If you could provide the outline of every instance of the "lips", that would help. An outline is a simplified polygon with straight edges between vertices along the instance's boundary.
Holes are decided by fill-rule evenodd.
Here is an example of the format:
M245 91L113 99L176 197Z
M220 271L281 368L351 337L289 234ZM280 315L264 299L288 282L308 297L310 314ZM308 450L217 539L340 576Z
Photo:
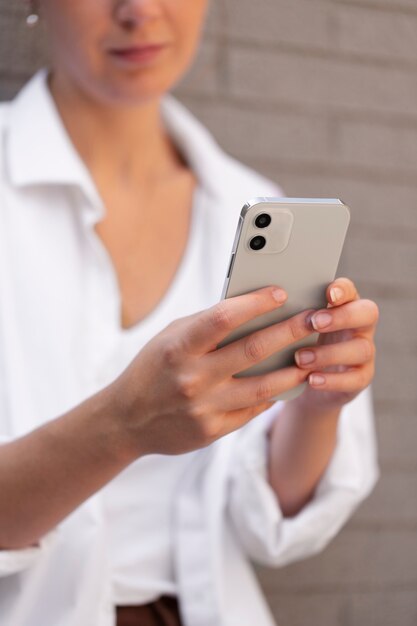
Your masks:
M151 61L157 57L167 46L166 44L145 44L147 45L134 46L119 48L114 48L109 50L110 55L114 58L127 63L143 63Z

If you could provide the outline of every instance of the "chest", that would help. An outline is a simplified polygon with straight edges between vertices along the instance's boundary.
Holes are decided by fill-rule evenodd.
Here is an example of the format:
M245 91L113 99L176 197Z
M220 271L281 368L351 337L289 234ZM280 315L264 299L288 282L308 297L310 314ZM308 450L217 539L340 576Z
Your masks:
M95 226L95 231L108 253L115 273L120 294L120 326L125 329L136 325L154 309L168 289L182 261L190 235L195 195L195 181L190 177L180 181L177 185L162 190L151 197L140 197L130 194L119 194L116 198L111 192L105 195L106 214L104 219Z

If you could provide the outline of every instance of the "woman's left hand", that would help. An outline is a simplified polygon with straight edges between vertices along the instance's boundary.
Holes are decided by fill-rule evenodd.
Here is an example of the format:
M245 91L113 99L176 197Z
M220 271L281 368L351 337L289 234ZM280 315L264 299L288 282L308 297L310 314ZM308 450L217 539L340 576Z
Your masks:
M375 369L375 350L374 337L379 314L377 304L370 300L361 299L353 282L346 278L339 278L329 285L326 293L330 308L320 310L314 313L311 318L312 327L321 334L317 346L297 351L296 362L299 368L311 372L308 379L309 384L302 396L302 401L308 401L309 409L337 408L349 402L371 383Z

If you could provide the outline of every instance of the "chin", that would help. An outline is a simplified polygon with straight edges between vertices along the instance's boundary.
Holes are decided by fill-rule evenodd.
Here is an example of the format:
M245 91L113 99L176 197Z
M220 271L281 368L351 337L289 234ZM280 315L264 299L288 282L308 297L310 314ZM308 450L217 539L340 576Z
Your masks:
M128 79L118 80L100 81L93 86L91 82L88 86L88 90L93 98L97 101L107 105L125 107L138 106L143 105L162 98L172 87L175 81L153 79L148 77L145 81L142 77L129 77Z
M86 77L84 85L96 101L115 106L136 106L145 104L159 99L172 89L175 84L179 81L184 73L184 68L164 67L152 67L126 71L114 71L114 68L107 68L98 75Z

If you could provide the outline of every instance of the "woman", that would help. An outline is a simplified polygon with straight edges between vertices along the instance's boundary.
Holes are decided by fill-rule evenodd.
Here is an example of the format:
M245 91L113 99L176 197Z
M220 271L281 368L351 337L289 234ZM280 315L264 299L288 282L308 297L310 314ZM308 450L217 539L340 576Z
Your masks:
M4 626L170 624L190 626L271 626L274 622L258 587L247 557L275 567L314 554L326 545L376 483L377 471L368 386L373 376L376 304L360 299L351 280L338 278L327 290L330 307L311 316L307 311L270 329L216 351L218 342L241 323L282 304L287 296L277 285L218 304L239 208L252 195L282 195L281 189L224 154L199 122L167 93L193 60L208 0L83 0L43 0L30 11L46 21L51 51L51 69L39 72L1 112L2 160L0 219L0 403L0 574L0 613ZM235 379L232 374L317 329L324 337L316 349L297 353L297 365L259 378ZM309 384L296 401L273 404L270 398L307 380Z

